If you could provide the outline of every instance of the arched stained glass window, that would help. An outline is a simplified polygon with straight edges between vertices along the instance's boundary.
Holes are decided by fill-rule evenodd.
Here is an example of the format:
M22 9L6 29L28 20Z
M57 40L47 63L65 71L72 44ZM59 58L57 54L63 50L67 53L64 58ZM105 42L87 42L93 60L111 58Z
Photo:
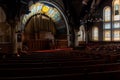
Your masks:
M98 36L99 38L98 34L99 30L98 32L98 27L93 27L92 32L92 40L94 41L98 41Z
M112 40L115 41L120 41L120 0L113 0L113 15L112 13L113 18L112 21L113 19L112 24Z
M104 10L104 21L110 21L111 19L111 11L110 7L106 7Z
M52 6L50 6L46 4L38 2L38 3L32 5L30 4L32 6L29 6L29 10L32 11L30 13L25 15L24 18L26 19L23 19L22 23L25 24L25 23L29 18L37 13L44 14L49 17L55 22L57 23L58 22L62 19L60 12L54 7Z
M111 8L108 6L104 8L103 14L104 16L103 17L104 21L103 28L103 40L106 41L111 41Z
M106 6L108 7L105 7L103 13L104 11L103 15L104 19L103 28L103 40L106 41L112 41L110 40L115 41L120 41L120 0L113 0L112 5L112 12L113 10L112 14L111 11L110 7ZM112 19L111 17L112 15Z
M113 10L114 16L113 14L114 19L112 20L120 20L120 0L114 0L113 3Z

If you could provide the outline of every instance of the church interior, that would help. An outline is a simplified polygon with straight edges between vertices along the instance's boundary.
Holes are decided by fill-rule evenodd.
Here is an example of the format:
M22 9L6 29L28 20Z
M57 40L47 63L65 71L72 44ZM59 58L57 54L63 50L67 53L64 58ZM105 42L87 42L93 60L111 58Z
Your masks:
M75 80L120 80L120 22L120 0L0 0L0 80L21 80L25 79L32 80Z

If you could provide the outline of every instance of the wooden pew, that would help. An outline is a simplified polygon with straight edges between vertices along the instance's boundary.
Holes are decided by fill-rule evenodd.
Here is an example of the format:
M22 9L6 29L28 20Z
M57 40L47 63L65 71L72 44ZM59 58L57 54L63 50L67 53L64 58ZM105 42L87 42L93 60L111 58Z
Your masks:
M12 61L4 62L0 64L0 68L11 68L9 67L14 68L18 67L23 68L21 67L26 68L24 67L28 68L26 67L31 68L29 67L33 68L46 67L46 66L51 67L59 67L70 66L74 66L72 65L77 66L86 66L91 65L102 64L106 62L103 60L95 60L81 61L67 61L61 62L63 61L59 62L48 62L34 61L28 61L24 60L22 61Z
M115 75L116 73L120 73L120 64L102 64L98 65L92 65L84 67L76 66L59 67L52 67L36 68L14 68L10 69L12 68L6 68L8 69L4 68L0 69L0 72L4 74L1 74L0 77L15 77L13 76L20 77L24 77L39 76L46 76L42 79L47 78L47 76L52 77L50 78L55 78L55 74L57 78L58 77L61 76L61 78L63 77L65 78L66 76L69 80L70 78L71 80L74 79L76 79L76 77L78 78L82 78L83 75L85 79L90 79L96 80L98 76L98 78L100 78L99 80L104 78L104 76L107 80L108 79L112 80L108 77L112 76L115 77L115 76L120 78L119 75ZM108 68L111 70L106 70ZM106 67L104 70L103 67ZM72 77L73 78L71 79L71 75ZM113 68L114 65L114 70ZM91 72L90 70L91 67ZM85 77L86 75L86 78Z

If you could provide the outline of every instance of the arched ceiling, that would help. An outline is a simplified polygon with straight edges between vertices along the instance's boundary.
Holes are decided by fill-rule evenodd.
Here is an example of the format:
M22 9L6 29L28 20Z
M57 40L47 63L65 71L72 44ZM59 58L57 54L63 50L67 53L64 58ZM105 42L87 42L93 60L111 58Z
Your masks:
M94 16L95 11L99 10L101 5L106 2L103 0L63 0L64 5L65 3L65 7L68 11L68 13L70 13L73 19L73 24L75 24L77 26L81 25L80 24L80 20L84 20L90 17Z
M80 19L84 19L92 14L93 14L93 12L99 8L100 5L107 1L101 0L62 0L65 7L64 9L68 16L70 16L70 20L72 17L74 25L78 26L79 24ZM24 13L27 13L28 7L27 8L28 4L28 2L31 0L0 0L0 5L4 7L6 11L7 15L7 18L10 19L15 19L16 16L19 16L19 14L18 14L21 8L21 7L25 7L24 9ZM59 1L57 0L50 0L53 1ZM38 0L34 0L34 2L36 1L40 1Z

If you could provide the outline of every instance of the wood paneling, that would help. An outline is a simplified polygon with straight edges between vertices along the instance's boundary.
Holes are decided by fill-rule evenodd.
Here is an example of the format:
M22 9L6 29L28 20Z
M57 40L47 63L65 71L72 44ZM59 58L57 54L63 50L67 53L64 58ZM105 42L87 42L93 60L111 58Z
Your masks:
M0 44L0 54L11 54L13 50L12 44Z
M55 42L56 48L67 48L68 46L68 41L65 39L61 40L56 40Z
M28 47L30 51L43 50L50 49L51 47L50 43L51 45L51 40L45 39L40 39L38 40L29 40L27 41Z

